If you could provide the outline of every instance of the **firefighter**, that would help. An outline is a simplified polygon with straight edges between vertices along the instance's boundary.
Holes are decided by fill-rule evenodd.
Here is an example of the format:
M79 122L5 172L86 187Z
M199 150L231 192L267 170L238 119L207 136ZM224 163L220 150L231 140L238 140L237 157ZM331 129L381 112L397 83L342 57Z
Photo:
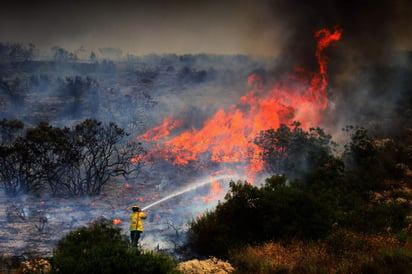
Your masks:
M142 232L143 232L143 224L142 219L146 219L147 217L145 213L136 205L132 205L132 212L130 216L130 234L132 245L132 247L137 247L138 245L138 241Z

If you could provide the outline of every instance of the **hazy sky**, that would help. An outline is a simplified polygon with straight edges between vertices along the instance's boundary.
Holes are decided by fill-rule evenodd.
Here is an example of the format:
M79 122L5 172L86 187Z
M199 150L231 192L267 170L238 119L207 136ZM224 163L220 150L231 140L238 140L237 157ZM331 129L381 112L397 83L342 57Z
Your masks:
M73 51L83 46L87 49L96 49L106 47L122 48L124 52L138 55L152 53L233 53L275 55L285 51L301 51L308 39L316 29L340 24L346 33L347 46L367 52L371 51L377 53L381 48L412 49L412 6L409 0L376 1L364 0L354 1L332 0L311 1L295 0L191 0L154 0L150 1L134 0L101 1L57 0L12 0L2 4L0 12L0 42L33 42L38 48L47 49L57 45Z

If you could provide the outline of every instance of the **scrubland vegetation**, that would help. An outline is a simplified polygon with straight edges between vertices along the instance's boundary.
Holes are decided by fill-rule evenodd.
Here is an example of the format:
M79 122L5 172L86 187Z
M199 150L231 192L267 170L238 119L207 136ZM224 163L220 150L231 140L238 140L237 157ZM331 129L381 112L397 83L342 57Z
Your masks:
M400 166L396 160L406 156L406 144L389 141L379 142L369 136L364 128L350 128L351 139L342 155L336 156L332 153L331 144L321 130L317 129L315 134L310 134L295 124L289 131L282 127L269 136L288 135L284 156L273 157L284 167L284 174L268 177L263 185L259 186L240 181L230 183L230 190L223 201L218 204L215 210L208 211L191 222L186 243L180 250L186 259L216 257L229 261L235 269L234 273L409 273L412 265L411 208L410 175L406 165ZM51 258L45 258L50 264L50 271L58 273L116 273L173 273L177 263L169 255L129 248L127 236L122 236L119 229L113 227L111 223L103 220L70 233L59 242ZM304 170L285 163L296 163L293 157L306 161L313 157L317 160L311 170L301 165ZM265 146L275 146L280 137L266 139ZM305 175L288 181L288 172ZM395 153L390 158L386 152L390 147ZM40 273L33 270L24 273Z
M311 135L295 126L293 130L286 130L288 137L282 139L284 132L282 128L271 132L269 142L264 142L265 146L278 147L277 142L287 140L283 156L274 157L284 168L284 175L276 175L266 179L266 183L262 186L251 185L246 182L231 182L231 188L224 201L219 204L214 211L207 212L192 222L190 226L187 248L201 256L216 256L229 260L239 273L409 273L412 265L411 210L410 170L396 162L398 158L408 159L407 143L390 141L379 142L368 135L364 128L349 128L351 138L342 156L334 156L323 134ZM314 166L308 170L303 165L293 166L298 160L306 161L314 156L317 161L310 161ZM287 180L288 172L304 175L294 180ZM289 162L291 168L286 167Z
M411 69L402 70L402 79L408 79L396 86L401 89L397 101L393 102L391 116L384 121L376 121L364 113L360 122L370 121L370 123L344 127L343 131L349 139L340 149L324 128L302 129L299 122L263 131L253 141L261 150L267 176L258 180L262 185L245 181L232 181L224 200L219 202L215 209L206 212L190 222L185 243L172 254L130 248L128 238L108 220L101 220L72 231L58 242L51 257L1 258L2 270L11 273L179 273L173 254L185 259L215 257L230 262L235 269L233 273L411 273L412 265L411 189L412 169L412 98ZM36 93L48 91L50 82L59 87L58 101L67 100L70 106L48 116L56 120L59 115L77 120L91 113L99 112L100 117L117 117L115 102L93 104L114 91L99 85L97 80L75 76L53 81L45 75L38 74L23 80L10 74L0 79L1 103L7 106L0 113L11 119L0 120L0 188L10 196L22 194L39 195L45 192L58 196L99 195L101 188L114 176L131 176L140 169L139 162L128 160L145 153L140 143L129 143L123 138L129 135L123 127L145 130L149 125L137 123L157 102L147 93L158 79L173 79L180 85L194 85L216 79L228 86L237 73L225 71L230 77L217 76L223 71L195 69L196 62L208 56L202 55L197 58L190 56L166 56L162 59L163 67L146 68L127 72L144 87L133 95L141 101L140 109L117 123L105 123L95 119L85 119L69 128L43 123L25 128L25 123L5 113ZM55 49L55 62L65 62L72 69L96 69L95 73L100 77L116 72L116 64L108 61L75 65L74 56L61 49ZM0 68L7 73L9 65L24 71L33 58L34 47L17 48L19 61L8 53L8 64ZM393 68L377 72L380 77L394 72ZM248 61L238 56L229 60L243 62ZM2 52L9 52L10 45L3 45ZM181 62L180 66L172 66L175 59ZM136 109L132 103L123 109ZM52 64L41 63L46 68ZM125 97L128 104L131 97ZM76 108L81 105L83 112ZM132 63L124 65L133 67Z

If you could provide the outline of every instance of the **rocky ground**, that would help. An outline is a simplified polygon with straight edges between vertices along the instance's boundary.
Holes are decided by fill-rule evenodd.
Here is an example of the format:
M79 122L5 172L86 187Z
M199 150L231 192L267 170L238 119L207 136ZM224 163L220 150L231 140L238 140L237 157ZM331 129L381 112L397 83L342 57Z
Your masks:
M177 268L185 274L206 274L204 273L213 274L225 274L234 272L235 269L232 267L230 263L220 260L214 257L212 257L206 260L199 260L195 259L179 263Z

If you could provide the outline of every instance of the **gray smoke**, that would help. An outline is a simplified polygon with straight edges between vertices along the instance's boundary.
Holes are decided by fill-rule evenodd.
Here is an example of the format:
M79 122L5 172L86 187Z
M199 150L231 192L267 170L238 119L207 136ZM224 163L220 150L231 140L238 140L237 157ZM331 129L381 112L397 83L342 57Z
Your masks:
M211 117L217 110L235 104L248 90L245 78L257 70L273 82L281 75L298 67L311 71L316 71L314 31L339 25L343 30L342 39L327 50L329 58L329 107L322 126L337 139L341 138L340 129L348 124L389 126L389 122L384 123L392 114L403 90L411 88L411 56L412 11L407 0L383 1L301 1L297 0L287 1L164 1L88 1L84 4L77 1L12 1L0 10L0 37L6 41L34 43L40 51L58 45L86 59L93 50L98 58L98 65L84 59L79 64L41 65L23 64L18 73L19 87L28 94L22 103L2 107L1 113L7 118L23 118L34 124L46 113L53 124L66 125L93 114L98 119L117 122L136 136L161 123L166 115L184 119L182 130L201 127L204 120ZM63 234L89 222L100 216L122 219L121 228L127 233L129 206L137 202L143 207L174 193L179 193L208 174L194 170L187 174L165 162L158 167L145 169L143 179L129 182L131 188L126 188L123 182L116 184L97 200L90 198L75 200L44 200L24 196L12 200L2 196L2 214L11 220L2 223L2 247L19 254L40 245L45 254ZM213 207L215 203L207 204L195 197L208 196L210 188L205 185L175 196L147 210L149 215L141 244L151 248L172 248L182 240L186 223L197 214ZM65 91L64 78L80 76L84 79L88 75L100 84L93 89L85 89L81 102L83 113L78 117L78 111L69 107L77 105L74 99L63 100L58 93ZM108 49L123 49L119 51L109 50L123 61L116 67L101 58L108 56ZM26 74L32 74L37 79L34 86L24 84ZM223 56L222 53L260 55L260 59L237 55ZM187 53L214 53L195 58ZM4 69L8 82L16 81ZM225 192L230 178L222 182ZM40 217L47 217L47 223L42 223Z

